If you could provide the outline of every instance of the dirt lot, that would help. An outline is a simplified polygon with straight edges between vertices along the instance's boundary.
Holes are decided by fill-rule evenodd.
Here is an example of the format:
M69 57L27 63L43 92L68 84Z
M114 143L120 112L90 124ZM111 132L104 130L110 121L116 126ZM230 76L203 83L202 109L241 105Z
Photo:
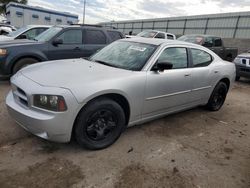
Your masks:
M45 141L27 133L17 125L7 114L4 101L5 96L10 88L7 82L0 82L0 187L61 187L125 187L170 187L185 188L194 187L201 188L205 187L236 188L250 187L250 99L250 81L245 80L235 84L233 89L230 93L224 106L219 112L208 112L202 108L198 108L177 114L139 126L129 128L114 145L107 149L100 151L89 151L81 148L74 142L67 144L58 144Z

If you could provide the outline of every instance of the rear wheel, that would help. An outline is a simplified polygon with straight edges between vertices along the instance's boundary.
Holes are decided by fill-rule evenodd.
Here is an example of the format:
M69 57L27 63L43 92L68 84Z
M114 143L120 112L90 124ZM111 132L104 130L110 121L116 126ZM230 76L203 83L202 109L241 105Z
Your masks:
M107 147L111 145L118 139L122 132L125 125L125 115L123 110L119 104L112 100L107 98L100 98L89 103L80 113L77 118L74 131L75 131L75 136L77 141L80 145L89 149L97 150L98 149L102 149Z
M13 74L14 74L23 68L27 66L38 62L39 61L33 58L24 58L16 62L13 68Z
M212 95L211 95L209 100L207 104L207 108L212 111L218 111L223 105L225 101L227 95L228 89L227 85L223 82L219 82L215 87L213 93L212 91Z

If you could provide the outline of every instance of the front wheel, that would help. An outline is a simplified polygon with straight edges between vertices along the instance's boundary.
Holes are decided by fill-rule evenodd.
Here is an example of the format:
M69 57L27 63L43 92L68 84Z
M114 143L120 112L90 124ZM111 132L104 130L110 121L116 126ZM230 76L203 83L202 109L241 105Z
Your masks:
M23 68L27 66L38 62L39 61L33 58L24 58L22 59L21 59L15 63L14 67L13 68L13 72L12 70L13 74L14 74Z
M208 109L212 111L218 111L223 105L225 101L227 95L228 89L227 85L223 82L219 82L215 87L206 106L207 106Z
M77 141L80 145L89 149L97 150L98 149L102 149L107 147L111 145L118 139L122 132L124 128L125 124L125 117L124 112L120 105L114 101L110 99L106 98L101 98L91 102L81 111L76 120L75 129L75 136Z

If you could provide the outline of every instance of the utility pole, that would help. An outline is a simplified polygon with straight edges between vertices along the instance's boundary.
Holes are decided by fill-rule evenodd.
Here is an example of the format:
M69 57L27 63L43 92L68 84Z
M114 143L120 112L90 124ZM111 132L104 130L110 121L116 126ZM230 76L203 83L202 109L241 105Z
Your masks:
M86 4L86 0L84 0L83 14L83 24L85 24L85 10Z

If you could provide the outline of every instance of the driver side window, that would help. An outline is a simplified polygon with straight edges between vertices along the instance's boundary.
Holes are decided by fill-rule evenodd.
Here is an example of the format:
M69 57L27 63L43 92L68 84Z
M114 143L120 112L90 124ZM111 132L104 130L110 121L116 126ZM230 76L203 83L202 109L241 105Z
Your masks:
M63 40L63 44L82 44L82 30L75 29L73 30L68 30L61 34L58 38L58 39L62 39Z
M187 52L186 48L178 47L174 47L172 48L168 48L164 50L158 59L158 62L162 62L169 63L173 64L173 69L177 69L186 68L188 67L188 63Z

